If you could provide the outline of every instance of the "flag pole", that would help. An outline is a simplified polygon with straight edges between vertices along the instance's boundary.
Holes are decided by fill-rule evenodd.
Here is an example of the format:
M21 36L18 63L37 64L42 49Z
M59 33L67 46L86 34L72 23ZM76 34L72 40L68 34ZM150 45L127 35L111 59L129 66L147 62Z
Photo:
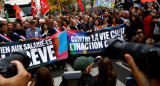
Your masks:
M160 8L159 2L158 4L157 0L155 0L155 1Z

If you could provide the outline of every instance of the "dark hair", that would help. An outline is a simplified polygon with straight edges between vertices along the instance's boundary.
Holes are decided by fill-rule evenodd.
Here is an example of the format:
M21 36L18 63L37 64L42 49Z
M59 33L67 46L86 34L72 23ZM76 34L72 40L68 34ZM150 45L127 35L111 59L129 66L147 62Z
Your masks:
M21 27L21 24L17 22L14 24L14 26L15 28L17 24L20 24Z
M115 18L116 22L116 24L118 24L118 20L117 17L113 17L112 18L113 21L113 18ZM114 22L112 22L112 23L113 23Z
M97 76L97 78L99 78L107 81L104 81L105 85L108 86L115 86L116 84L117 75L116 74L113 70L113 67L111 62L109 58L105 58L101 59L98 61L99 73Z
M109 12L109 14L113 15L113 12Z
M21 20L18 18L14 21L20 23L20 25L22 25Z
M47 24L46 23L42 23L41 29L42 29L41 33L44 33L44 25L47 25L48 30L49 29Z
M0 23L0 28L1 28L7 24Z
M140 20L138 16L135 14L134 14L131 16L135 17L135 22L138 22ZM132 18L131 20L131 24L133 22Z
M94 21L94 26L95 24L95 22L98 21L98 25L102 24L101 23L98 18Z
M43 67L40 67L36 73L36 77L34 81L32 82L35 82L35 86L54 86L53 82L54 83L52 76L50 72L46 67L42 66Z
M67 25L69 25L69 21L67 19L63 19L62 22L62 26L64 26L63 21L67 22Z

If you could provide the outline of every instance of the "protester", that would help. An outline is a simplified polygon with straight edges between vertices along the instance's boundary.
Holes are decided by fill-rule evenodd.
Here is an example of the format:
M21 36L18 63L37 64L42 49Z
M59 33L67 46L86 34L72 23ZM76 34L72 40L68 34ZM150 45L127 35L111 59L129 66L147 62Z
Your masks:
M101 30L102 28L102 27L99 20L97 18L94 22L94 31Z
M139 20L137 15L132 15L132 20L131 20L129 25L128 26L127 30L126 31L126 36L129 42L130 41L131 41L132 38L135 34L136 36L136 31L139 29L143 29L143 23Z
M149 11L145 11L144 13L146 14L146 18L145 16L143 22L144 29L144 33L147 38L154 36L153 35L153 29L151 25L152 21L151 17L153 16L151 16Z
M48 39L49 37L56 33L53 29L49 29L47 24L45 23L43 23L42 26L42 31L41 32L42 38Z
M69 23L70 22L66 19L63 19L62 22L62 28L61 26L63 32L64 31L70 30Z
M12 22L9 22L7 26L8 26L8 32L13 32L13 26Z
M107 22L107 18L104 18L103 21L104 25L103 23L102 28L107 29L105 28L109 28L113 25L108 23Z
M91 86L116 86L116 80L117 76L115 72L113 71L113 67L111 62L109 58L102 58L104 59L100 59L98 62L98 66L99 74L98 75L94 77L95 78L91 80L90 85Z
M45 24L45 20L43 19L39 19L39 27L37 28L40 28L41 31L41 27L44 22Z
M30 28L28 28L26 32L26 36L27 40L39 40L39 38L42 38L41 34L41 30L39 28L35 27L35 23L32 19L30 22Z
M118 19L115 17L113 17L112 20L112 26L110 27L114 27L120 25L118 23Z
M22 26L22 30L23 29L26 31L29 27L30 26L28 22L23 22Z
M81 31L90 31L90 29L88 25L88 16L84 16L83 22L81 24L81 29L80 27Z
M13 31L16 36L17 34L17 37L13 38L15 42L16 41L22 41L20 42L26 41L26 37L25 39L26 35L26 31L23 29L21 27L20 23L15 23L14 26L15 24L14 29Z
M75 19L74 18L71 22L71 28L69 29L80 31L80 24L79 26Z
M58 33L62 32L61 28L58 26L58 22L57 21L53 21L53 26L54 24L53 30L54 30Z
M25 22L24 20L22 25L21 23L22 23L20 19L16 19L16 21L12 23L5 20L1 21L0 24L0 43L4 43L3 45L7 42L20 41L18 40L25 41L20 38L16 38L19 37L23 36L28 40L33 41L37 41L41 38L48 38L54 34L64 32L62 31L75 30L80 31L89 34L94 34L94 31L101 30L103 29L101 28L110 29L108 32L114 34L111 36L107 34L109 33L98 34L96 38L96 36L92 36L91 39L85 40L81 39L79 35L75 38L79 41L93 41L95 37L95 43L94 41L95 44L99 37L102 39L108 39L109 37L113 37L118 35L118 30L115 30L115 32L111 32L110 30L113 30L115 26L118 27L121 27L117 25L126 24L124 37L127 38L124 40L130 42L143 43L150 44L154 45L160 41L160 24L159 26L160 20L160 8L158 11L158 6L154 3L149 6L142 4L142 7L138 8L139 7L132 7L133 3L128 0L127 9L123 10L116 7L113 9L106 8L102 8L102 10L94 11L95 10L88 12L86 11L82 13L83 12L71 12L73 11L64 14L63 12L59 14L52 16L50 14L46 14L46 16L42 17L36 17L32 19L27 18ZM90 85L92 86L96 85L100 83L104 84L99 86L102 86L106 84L108 86L107 77L101 77L101 72L95 77L93 77L89 74L92 63L86 63L81 60L82 62L79 61L80 65L81 63L83 69L77 69L82 71L83 73L82 78L83 84L88 85L92 78L93 80L94 85ZM57 67L63 68L65 71L65 61L67 60L62 60L58 62ZM113 76L111 82L113 81L113 85L115 85L115 81L116 75L113 74ZM85 57L83 61L87 61L90 59ZM99 66L99 71L101 71L101 67L99 63L98 68ZM59 49L58 48L58 52L62 54L61 50ZM81 57L80 57L76 59L75 64L76 66L76 63L77 59L81 59ZM111 53L109 52L105 52L104 57L107 53ZM69 58L72 57L69 52ZM76 54L76 56L80 56L82 55ZM82 53L86 53L86 50L82 50L85 51ZM106 71L104 71L104 74L107 74ZM95 53L91 55L96 56ZM99 54L97 55L102 54L103 53L97 53ZM108 64L108 66L111 65L112 64ZM4 37L6 38L8 39L4 39ZM60 46L58 47L62 47L64 46ZM103 59L101 60L105 60L107 59ZM59 41L60 43L60 40L56 40ZM110 62L109 60L106 61ZM148 38L147 40L145 39ZM71 47L73 46L68 46ZM88 51L87 54L88 56Z
M0 42L5 44L5 42L12 42L14 37L13 34L13 33L8 32L7 25L5 24L0 24L1 31L0 34Z
M54 83L54 81L50 72L46 67L43 66L39 68L36 73L36 76L33 81L28 84L28 86L55 86Z

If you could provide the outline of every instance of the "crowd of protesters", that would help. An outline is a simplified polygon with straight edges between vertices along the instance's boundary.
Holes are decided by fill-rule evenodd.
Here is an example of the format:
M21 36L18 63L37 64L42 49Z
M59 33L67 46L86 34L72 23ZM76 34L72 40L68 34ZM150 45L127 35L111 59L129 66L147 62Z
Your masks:
M97 30L107 29L111 29L111 28L119 25L120 24L126 24L124 37L126 38L126 41L133 42L145 43L147 38L152 38L155 42L159 42L160 30L159 31L160 25L160 9L157 9L154 5L147 8L146 7L140 8L131 8L128 10L123 10L115 9L117 10L102 9L101 12L89 13L82 13L80 12L76 14L72 13L60 16L46 16L45 18L41 18L39 17L31 19L27 18L23 23L21 23L22 21L18 19L17 18L15 22L11 22L1 21L0 30L1 37L0 42L2 43L16 41L36 40L38 40L41 38L48 38L52 35L60 32L70 30L70 29L80 31L93 32ZM5 38L4 40L3 37L7 37L7 42Z
M113 29L111 28L121 24L125 24L125 32L124 37L126 41L131 42L143 43L150 44L154 45L154 44L159 42L160 40L160 10L156 4L155 3L151 6L139 8L135 7L136 8L130 8L129 10L109 9L105 8L101 10L101 12L88 13L76 12L76 14L73 12L60 16L56 15L52 16L47 16L44 18L36 17L32 19L27 18L23 23L20 19L16 19L15 22L10 22L4 21L4 20L0 22L0 42L4 44L7 42L19 41L21 42L29 40L38 40L42 38L47 39L54 34L69 30L85 31L89 33L91 33L98 30L109 29ZM106 59L100 60L98 63L99 68L104 68L102 69L99 69L100 73L96 78L98 78L98 80L94 79L91 84L95 84L91 86L93 86L98 83L102 83L102 84L107 80L109 81L104 84L107 84L107 86L115 86L117 76L116 75L112 70L113 69L111 64L107 57ZM107 67L105 62L109 62L110 68L109 66L111 72L114 77L106 78L102 78L103 75L106 74L107 70L108 69L102 67L105 66ZM30 86L34 86L42 83L37 78L31 82ZM83 71L88 73L87 68L88 68L90 64L89 63ZM101 72L103 69L106 70L105 72ZM52 79L50 82L53 83ZM46 69L44 68L42 67L42 69ZM46 71L48 72L47 68ZM130 58L130 56L127 57ZM133 64L128 64L131 65ZM39 71L41 70L40 68ZM38 71L37 74L38 76ZM50 85L53 86L55 85Z

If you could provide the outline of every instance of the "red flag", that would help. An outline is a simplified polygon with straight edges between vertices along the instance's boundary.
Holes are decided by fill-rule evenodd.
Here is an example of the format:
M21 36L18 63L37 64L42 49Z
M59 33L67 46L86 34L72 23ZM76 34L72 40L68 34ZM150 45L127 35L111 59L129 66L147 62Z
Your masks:
M154 2L156 0L141 0L142 3L149 2Z
M37 14L37 9L35 4L33 0L31 0L32 10L33 17L35 17Z
M12 8L15 9L16 13L16 18L20 19L23 24L22 16L24 16L25 15L18 5L15 3L14 7Z
M49 10L49 8L47 0L40 0L41 11L42 15L45 15Z
M78 5L80 5L80 9L81 9L83 13L84 10L82 0L78 0Z

